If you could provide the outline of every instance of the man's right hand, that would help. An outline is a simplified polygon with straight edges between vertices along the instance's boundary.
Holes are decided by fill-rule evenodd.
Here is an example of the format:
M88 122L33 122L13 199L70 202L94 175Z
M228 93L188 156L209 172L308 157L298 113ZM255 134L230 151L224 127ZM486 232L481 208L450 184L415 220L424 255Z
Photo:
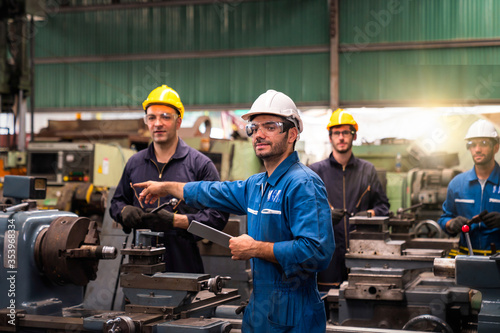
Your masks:
M343 209L332 209L331 212L332 217L332 221L333 225L336 225L341 222L342 218L346 215L346 211Z
M458 216L446 222L446 228L449 233L453 234L457 234L461 232L462 228L462 226L466 224L469 220L466 218L462 216Z
M185 183L168 181L164 182L150 181L145 182L132 184L134 188L141 188L143 189L139 195L138 200L141 202L152 204L160 198L170 194L180 200L184 200L183 194L183 190Z
M141 208L130 205L127 205L122 209L121 214L123 229L125 233L128 233L134 228L141 222L141 218L144 213L144 212Z

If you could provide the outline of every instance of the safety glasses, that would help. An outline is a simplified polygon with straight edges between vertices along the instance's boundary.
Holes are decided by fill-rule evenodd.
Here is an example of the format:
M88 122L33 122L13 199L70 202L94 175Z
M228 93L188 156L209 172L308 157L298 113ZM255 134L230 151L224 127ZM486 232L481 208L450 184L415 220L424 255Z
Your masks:
M335 137L339 137L341 133L343 135L341 136L347 137L352 135L352 136L356 133L353 131L345 130L343 131L332 131L332 136Z
M269 122L261 123L250 123L246 125L246 132L249 137L253 136L260 129L264 135L269 136L271 136L277 134L282 133L288 129L289 128L284 128L286 127L283 122L267 121Z
M172 113L163 113L158 115L154 114L148 114L144 115L144 121L146 125L154 124L158 118L161 122L165 123L174 121L177 117L178 116Z
M492 147L492 142L489 140L478 140L476 141L469 141L466 143L466 147L467 149L474 148L477 146L481 147L482 148L488 147Z

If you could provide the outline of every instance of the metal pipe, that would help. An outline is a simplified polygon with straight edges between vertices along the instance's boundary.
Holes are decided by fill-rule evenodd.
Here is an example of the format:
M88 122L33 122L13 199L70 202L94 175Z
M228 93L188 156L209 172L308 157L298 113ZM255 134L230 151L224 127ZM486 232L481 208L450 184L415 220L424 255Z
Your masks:
M339 0L329 0L330 24L330 98L329 105L332 110L334 110L338 107L340 99L339 92Z
M99 259L115 259L117 255L117 250L115 247L99 245L82 245L81 247L73 249L68 249L67 251L68 257L73 258Z
M326 53L330 52L329 47L324 45L314 45L310 46L290 47L252 48L226 50L214 50L198 51L180 52L158 53L134 54L97 55L93 56L50 57L35 58L35 64L61 64L98 62L150 60L181 59L189 59L212 58L225 57L248 56L280 55L297 54L303 54Z
M436 258L435 257L433 266L434 274L435 276L448 277L454 278L456 274L456 266L455 259L447 258Z
M12 206L3 209L3 212L16 212L21 210L25 210L29 205L28 201L17 205Z
M23 102L24 98L23 91L24 90L20 89L18 94L17 115L18 119L19 131L17 138L17 149L20 151L25 151L26 147L26 120L25 118L26 114L25 109L23 106Z
M103 11L108 10L137 9L156 7L181 6L201 5L208 4L215 5L217 2L213 0L171 0L167 1L142 2L124 3L116 3L101 5L91 5L69 6L55 6L47 9L47 13L50 14L77 12ZM262 1L260 0L233 0L237 4L243 2ZM230 1L225 1L220 4L226 3L230 3Z
M500 45L500 39L496 38L489 38L485 39L455 40L430 41L418 42L403 42L381 43L370 43L348 44L341 44L339 51L341 53L351 53L381 51L408 50L439 49L444 48L460 48L483 47L492 47Z
M34 17L32 14L30 24L30 91L30 118L31 122L30 127L30 141L33 142L34 140L34 118L35 98L35 94L34 73L35 73L34 66L35 66L34 59L35 45L34 41L35 37L34 22Z

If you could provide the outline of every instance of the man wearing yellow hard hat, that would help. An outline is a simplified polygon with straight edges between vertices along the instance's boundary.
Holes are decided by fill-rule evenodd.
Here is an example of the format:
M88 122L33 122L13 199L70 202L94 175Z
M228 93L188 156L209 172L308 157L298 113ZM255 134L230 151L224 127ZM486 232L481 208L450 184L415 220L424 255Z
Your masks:
M348 272L345 263L345 255L349 242L349 232L354 229L349 223L349 216L358 215L386 216L389 212L389 203L373 164L369 162L355 157L352 152L352 145L357 136L358 124L350 113L342 109L338 109L332 113L327 129L329 133L329 139L332 146L332 152L328 158L313 164L309 167L318 174L324 182L327 189L329 202L332 210L332 222L334 226L336 249L329 267L325 271L318 273L318 286L321 292L338 287L346 279Z
M124 232L128 233L134 228L144 228L164 232L162 242L166 248L165 259L167 272L204 273L203 263L194 236L185 230L193 219L218 229L222 230L227 222L228 214L212 209L205 209L199 210L191 208L182 201L171 200L172 196L164 197L154 205L144 205L138 201L138 194L131 184L150 180L163 181L181 181L186 182L202 180L221 180L212 160L186 144L178 135L184 113L184 107L177 92L166 85L154 88L142 105L145 112L144 121L150 132L152 142L149 147L133 155L126 164L124 171L111 202L110 213L111 217L122 225ZM152 209L168 202L172 203L152 214Z

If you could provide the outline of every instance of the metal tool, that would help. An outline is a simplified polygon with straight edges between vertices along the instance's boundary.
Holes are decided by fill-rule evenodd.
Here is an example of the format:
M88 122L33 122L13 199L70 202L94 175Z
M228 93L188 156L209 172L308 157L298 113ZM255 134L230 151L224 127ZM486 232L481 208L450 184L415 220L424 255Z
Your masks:
M167 202L164 203L152 210L151 211L150 213L155 213L162 209L163 208L169 205L176 206L178 204L179 200L177 198L173 198Z
M479 214L468 221L467 224L469 226L474 223L478 223L482 221L484 217L484 216L488 214L488 212L486 209Z
M198 236L209 240L224 247L229 248L229 240L232 236L209 226L203 224L197 221L193 220L188 227L187 231L193 234Z

